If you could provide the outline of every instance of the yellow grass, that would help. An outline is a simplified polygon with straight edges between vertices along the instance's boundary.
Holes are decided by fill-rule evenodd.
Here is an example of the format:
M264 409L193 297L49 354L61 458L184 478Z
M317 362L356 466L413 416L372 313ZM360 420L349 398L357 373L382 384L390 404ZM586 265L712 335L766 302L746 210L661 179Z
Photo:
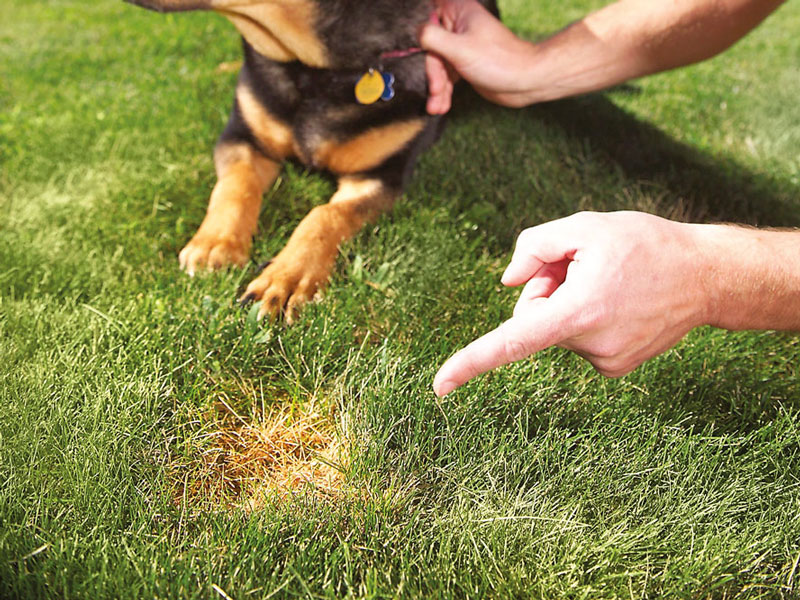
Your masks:
M248 420L235 413L228 402L220 397L220 404L224 411L215 416L204 435L193 441L187 456L173 466L171 473L175 484L176 500L194 508L211 505L259 511L270 497L284 499L299 493L310 493L319 498L330 499L338 497L344 481L343 472L346 456L330 418L311 406L283 405Z

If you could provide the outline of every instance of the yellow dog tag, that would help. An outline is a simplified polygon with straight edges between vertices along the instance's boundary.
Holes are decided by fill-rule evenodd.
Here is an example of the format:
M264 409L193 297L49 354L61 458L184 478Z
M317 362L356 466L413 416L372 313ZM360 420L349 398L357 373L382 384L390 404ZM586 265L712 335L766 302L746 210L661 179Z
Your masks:
M372 104L379 100L383 95L386 89L386 83L381 73L373 69L371 69L360 78L355 87L355 97L360 104Z

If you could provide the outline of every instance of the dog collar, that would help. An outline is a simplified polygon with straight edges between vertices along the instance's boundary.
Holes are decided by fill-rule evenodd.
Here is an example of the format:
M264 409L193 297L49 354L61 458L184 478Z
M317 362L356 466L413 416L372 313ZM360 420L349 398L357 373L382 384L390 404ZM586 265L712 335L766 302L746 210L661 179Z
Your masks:
M407 57L424 52L424 50L420 47L413 47L408 49L400 50L396 50L383 53L380 57L382 59L388 59L403 58Z

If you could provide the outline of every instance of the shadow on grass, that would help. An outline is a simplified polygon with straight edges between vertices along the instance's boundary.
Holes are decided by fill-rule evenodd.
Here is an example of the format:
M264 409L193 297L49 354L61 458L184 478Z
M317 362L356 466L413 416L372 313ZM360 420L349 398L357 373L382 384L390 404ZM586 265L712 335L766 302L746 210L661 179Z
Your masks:
M531 115L558 125L571 136L584 138L614 165L619 166L628 178L635 180L644 179L657 181L668 187L674 195L684 198L689 202L689 217L694 220L732 221L762 226L784 227L797 226L800 222L795 207L789 206L777 190L778 182L751 173L731 160L705 155L689 146L673 139L653 125L639 120L618 107L604 95L593 95L586 97L541 105L531 110Z
M553 130L553 136L566 136L569 145L578 151L584 144L588 145L592 157L610 172L620 171L629 184L641 183L654 185L667 191L667 200L682 204L673 210L664 205L666 216L692 221L733 222L759 226L782 227L800 227L800 215L785 186L775 179L764 175L755 174L728 158L710 156L672 138L657 127L640 119L620 108L602 92L579 97L536 105L519 111L529 121L546 130ZM490 105L471 90L462 88L460 100L452 114L454 121L469 120L474 113L490 110L505 111ZM612 90L618 93L639 93L636 86L626 85ZM504 167L486 163L480 167L489 170ZM608 210L606 207L590 207L586 209ZM511 163L517 157L507 157Z

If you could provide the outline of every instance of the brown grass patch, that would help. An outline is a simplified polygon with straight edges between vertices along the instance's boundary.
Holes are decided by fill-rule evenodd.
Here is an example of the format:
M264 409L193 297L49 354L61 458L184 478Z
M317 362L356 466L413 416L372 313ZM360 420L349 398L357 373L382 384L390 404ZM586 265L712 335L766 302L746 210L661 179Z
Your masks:
M235 412L224 398L220 398L215 415L204 423L199 432L188 441L188 451L179 461L173 461L172 476L176 501L194 508L210 506L258 510L271 498L285 499L296 494L310 494L323 499L333 499L339 496L344 481L343 474L346 457L343 446L336 437L332 419L313 406L281 405L246 419Z

